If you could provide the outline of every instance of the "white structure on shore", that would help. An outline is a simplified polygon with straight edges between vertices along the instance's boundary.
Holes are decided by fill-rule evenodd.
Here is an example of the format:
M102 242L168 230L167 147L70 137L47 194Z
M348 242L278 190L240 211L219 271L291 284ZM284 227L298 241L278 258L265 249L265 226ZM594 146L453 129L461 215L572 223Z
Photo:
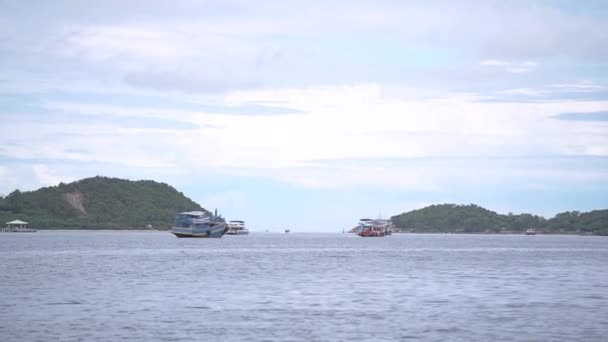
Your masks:
M36 232L36 229L29 228L28 226L28 222L23 221L19 220L12 220L14 221L6 222L6 228L4 228L0 229L1 232Z

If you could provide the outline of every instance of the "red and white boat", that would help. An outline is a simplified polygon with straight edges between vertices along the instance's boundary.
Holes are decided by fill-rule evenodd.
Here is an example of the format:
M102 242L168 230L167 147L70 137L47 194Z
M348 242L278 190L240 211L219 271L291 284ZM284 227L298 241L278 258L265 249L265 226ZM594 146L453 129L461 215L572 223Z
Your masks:
M359 220L357 234L362 237L383 237L392 234L392 225L390 221L382 219L377 219L373 220L364 218Z

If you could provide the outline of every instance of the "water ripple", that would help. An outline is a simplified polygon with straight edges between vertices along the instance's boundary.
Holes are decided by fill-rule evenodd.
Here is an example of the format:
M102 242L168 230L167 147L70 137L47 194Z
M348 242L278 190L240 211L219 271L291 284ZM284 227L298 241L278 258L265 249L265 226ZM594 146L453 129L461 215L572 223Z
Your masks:
M348 234L256 234L218 239L177 239L165 232L88 232L66 231L0 236L0 328L2 341L106 341L110 340L165 341L217 340L226 341L385 341L408 340L431 341L532 341L603 341L608 332L608 296L604 293L608 283L605 267L608 262L608 245L605 238L538 236L531 239L524 236L398 235L380 239L364 239Z

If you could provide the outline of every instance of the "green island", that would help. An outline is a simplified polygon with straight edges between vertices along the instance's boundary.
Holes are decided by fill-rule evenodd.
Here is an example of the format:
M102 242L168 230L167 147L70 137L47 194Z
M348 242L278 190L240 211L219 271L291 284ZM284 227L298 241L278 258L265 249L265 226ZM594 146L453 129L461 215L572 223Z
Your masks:
M103 177L92 177L67 184L61 183L57 186L44 187L35 191L22 192L17 189L5 197L0 197L0 224L14 219L18 219L29 222L30 227L46 229L166 229L173 223L176 213L195 210L207 211L198 204L168 184L147 180L134 181Z
M559 213L549 219L528 213L503 215L473 204L467 205L441 204L410 211L391 217L393 223L397 231L404 232L437 233L495 233L514 234L523 233L530 228L535 229L537 233L554 234L579 234L608 235L608 209L586 212L570 211Z
M198 204L168 184L147 180L135 181L97 176L66 184L62 183L56 186L45 187L34 191L23 192L16 190L4 197L0 196L0 223L16 219L29 222L30 226L41 229L168 229L178 212L197 210L209 212ZM434 205L393 216L391 220L398 232L439 233L523 233L529 228L534 228L539 234L583 234L608 235L608 210L596 210L584 213L573 211L560 213L549 219L531 214L500 214L476 205L439 204Z

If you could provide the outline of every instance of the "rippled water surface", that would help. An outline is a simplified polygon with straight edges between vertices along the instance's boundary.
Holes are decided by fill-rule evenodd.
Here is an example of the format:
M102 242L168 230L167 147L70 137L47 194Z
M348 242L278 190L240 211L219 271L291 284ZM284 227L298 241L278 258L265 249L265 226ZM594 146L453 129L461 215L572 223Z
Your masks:
M465 341L605 341L608 334L608 238L568 236L399 235L383 238L360 238L351 234L283 234L259 233L246 236L226 236L220 239L178 239L166 232L41 232L31 233L0 233L0 341L115 341L119 340L152 341L204 340L209 341L380 341L384 340Z

